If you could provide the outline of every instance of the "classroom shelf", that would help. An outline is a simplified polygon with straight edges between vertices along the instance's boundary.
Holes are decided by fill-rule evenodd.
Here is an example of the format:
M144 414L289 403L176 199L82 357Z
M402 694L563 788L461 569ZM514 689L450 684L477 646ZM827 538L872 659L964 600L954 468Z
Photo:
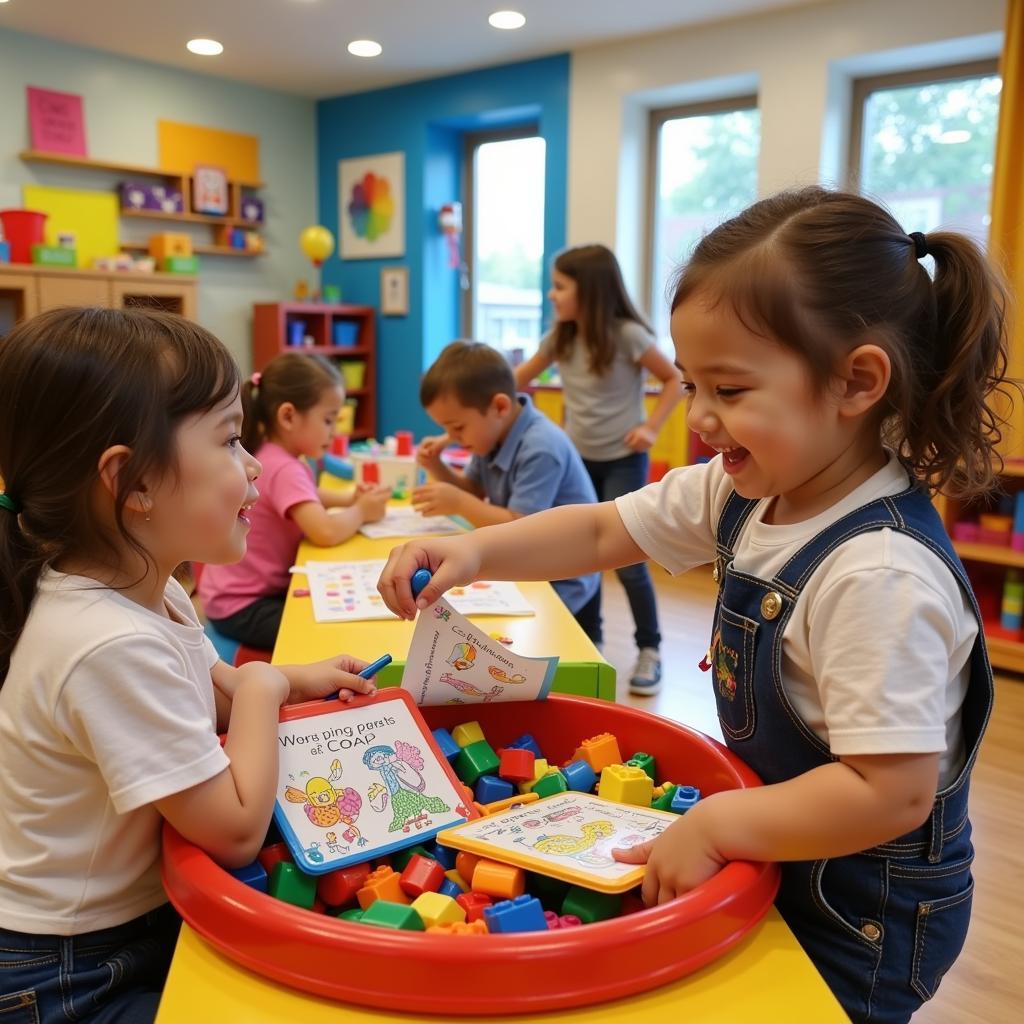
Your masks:
M1016 568L1024 569L1024 552L1016 551L1011 548L972 542L954 541L952 545L962 561L973 561Z
M19 158L27 162L38 162L111 172L165 178L179 178L189 176L189 171L176 171L129 163L111 161L29 149L19 152ZM260 181L245 181L239 180L232 183L245 188L256 189L264 187L264 183Z
M223 246L211 244L197 243L192 246L193 253L197 255L216 255L234 257L251 258L266 255L266 250L249 251L228 246ZM148 244L144 242L120 242L120 248L125 251L148 252Z

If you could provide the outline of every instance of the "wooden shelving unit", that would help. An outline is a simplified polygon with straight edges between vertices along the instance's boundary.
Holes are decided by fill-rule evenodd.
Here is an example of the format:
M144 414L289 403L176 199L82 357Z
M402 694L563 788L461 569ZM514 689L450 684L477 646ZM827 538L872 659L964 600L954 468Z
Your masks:
M993 544L959 541L954 539L953 547L964 564L977 592L992 586L1006 569L1018 569L1024 571L1024 552ZM1024 674L1024 640L1008 636L996 620L990 620L986 614L985 628L988 651L994 667ZM939 495L936 499L936 506L948 531L952 537L954 527L965 511L963 503ZM1000 474L1006 484L1005 490L1010 494L1024 488L1024 460L1006 462Z
M356 406L353 429L350 435L356 441L376 436L376 351L375 310L372 306L288 302L257 304L253 305L253 368L260 371L275 355L290 351L318 354L337 364L348 361L364 364L363 385L355 388L346 387L346 398L355 400ZM313 339L313 345L293 346L288 344L292 324L302 324L302 334ZM354 345L340 345L334 343L336 329L354 333Z
M186 172L174 172L159 168L25 149L18 154L21 160L31 163L43 163L138 177L156 178L165 181L182 194L185 210L180 213L169 213L161 211L129 208L120 210L121 217L190 224L204 224L213 227L239 227L249 230L258 230L264 225L242 218L241 212L244 193L264 187L260 181L229 181L229 212L224 216L191 212L192 176ZM196 254L247 258L262 255L263 251L248 251L218 244L194 244L193 249ZM121 242L122 251L137 252L148 252L148 244L140 242Z

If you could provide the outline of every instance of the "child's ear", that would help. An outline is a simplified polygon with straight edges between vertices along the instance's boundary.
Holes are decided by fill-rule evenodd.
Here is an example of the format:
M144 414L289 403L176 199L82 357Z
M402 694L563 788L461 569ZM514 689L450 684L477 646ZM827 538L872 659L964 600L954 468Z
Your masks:
M512 400L504 392L499 392L492 398L491 407L501 418L507 415L512 406Z
M101 455L97 465L99 480L112 499L116 500L120 492L120 475L125 465L132 454L130 447L123 445L115 445L105 450ZM135 512L144 513L149 511L152 506L145 484L141 483L140 488L128 494L125 501L125 507Z
M856 347L845 357L840 370L838 396L841 413L851 417L856 417L868 411L884 398L890 382L892 369L888 353L879 345L867 343Z
M295 425L298 414L298 412L294 404L290 402L283 402L278 408L275 414L276 427L285 430L291 429Z

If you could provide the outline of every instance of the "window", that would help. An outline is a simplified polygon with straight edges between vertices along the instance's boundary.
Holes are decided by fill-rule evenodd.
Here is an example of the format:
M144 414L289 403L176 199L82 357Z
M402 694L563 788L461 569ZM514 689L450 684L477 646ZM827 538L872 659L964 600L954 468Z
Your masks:
M520 131L514 135L471 136L467 140L467 185L466 250L469 257L469 282L463 308L464 334L502 350L515 366L534 353L542 332L543 287L545 142L539 135Z
M753 97L651 112L650 136L652 147L650 168L648 300L656 335L666 350L671 350L667 291L673 272L685 261L700 238L719 223L741 211L756 199L758 162L760 143L760 115Z
M863 193L884 203L907 231L929 232L940 227L965 232L985 246L990 218L991 187L1001 81L994 61L855 81L851 147L851 183Z

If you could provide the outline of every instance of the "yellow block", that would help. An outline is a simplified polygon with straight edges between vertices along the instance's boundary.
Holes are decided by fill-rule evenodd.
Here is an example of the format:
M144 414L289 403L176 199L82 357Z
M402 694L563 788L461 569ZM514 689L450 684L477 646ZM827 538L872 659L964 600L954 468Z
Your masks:
M421 917L426 927L444 924L456 923L465 921L465 911L452 897L436 892L424 892L413 900L412 907Z
M119 212L117 195L111 192L62 189L26 184L23 188L23 200L26 209L42 212L48 215L45 225L45 244L56 247L58 232L74 232L76 239L77 267L92 268L94 257L115 255L119 250L118 225Z
M462 723L454 728L451 733L452 737L459 746L463 748L475 742L481 741L485 739L484 735L480 726L475 720L467 723Z
M652 801L653 781L642 768L616 764L607 766L602 770L598 790L598 797L617 802L648 807Z
M547 760L543 758L535 758L534 763L534 774L532 779L519 783L517 787L519 792L523 794L529 793L537 782L549 771L549 764Z
M257 185L260 180L258 137L195 125L162 120L158 120L158 148L160 169L177 174L191 174L197 164L222 167L231 181Z

